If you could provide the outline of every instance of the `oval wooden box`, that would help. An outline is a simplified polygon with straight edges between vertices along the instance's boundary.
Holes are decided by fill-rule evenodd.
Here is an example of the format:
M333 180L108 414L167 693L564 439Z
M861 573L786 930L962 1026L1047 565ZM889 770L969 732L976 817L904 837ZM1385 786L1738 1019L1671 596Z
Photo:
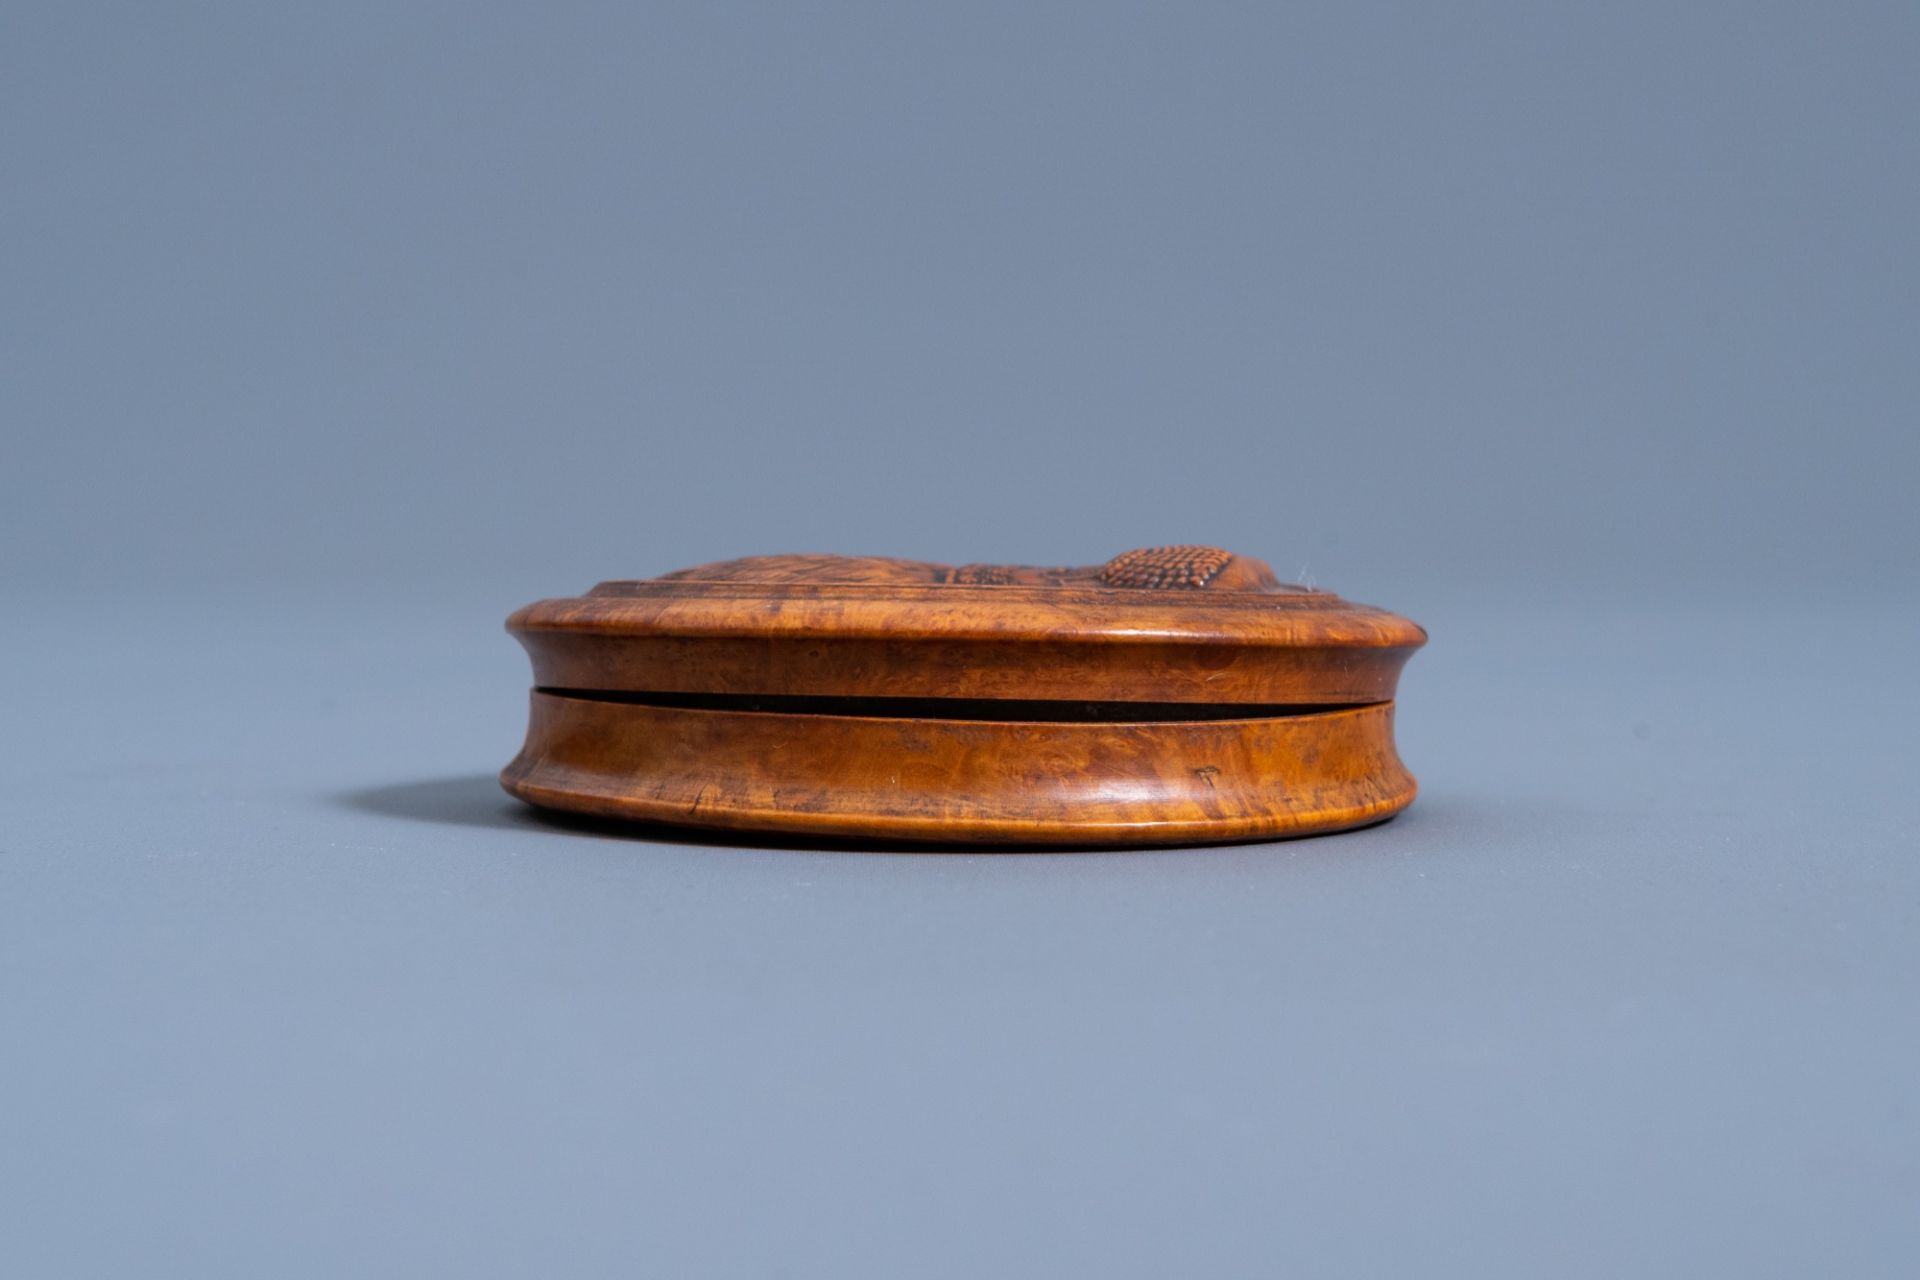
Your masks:
M935 564L879 558L771 555L706 565L648 580L604 582L583 597L542 601L513 613L507 626L531 654L535 682L527 743L501 776L508 792L541 808L697 828L839 838L970 844L1063 845L1177 844L1306 835L1379 822L1410 804L1416 787L1393 747L1393 700L1399 671L1426 633L1403 617L1277 580L1264 563L1209 547L1164 547L1126 553L1102 565L1083 568Z

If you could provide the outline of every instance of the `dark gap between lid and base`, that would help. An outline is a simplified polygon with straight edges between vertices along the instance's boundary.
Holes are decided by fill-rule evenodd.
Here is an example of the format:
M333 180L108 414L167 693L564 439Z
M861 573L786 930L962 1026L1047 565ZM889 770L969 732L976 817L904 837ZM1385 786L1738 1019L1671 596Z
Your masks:
M908 719L1072 723L1187 722L1295 717L1354 710L1381 703L1246 704L913 697L636 692L542 687L535 692L573 699L665 708L764 713Z

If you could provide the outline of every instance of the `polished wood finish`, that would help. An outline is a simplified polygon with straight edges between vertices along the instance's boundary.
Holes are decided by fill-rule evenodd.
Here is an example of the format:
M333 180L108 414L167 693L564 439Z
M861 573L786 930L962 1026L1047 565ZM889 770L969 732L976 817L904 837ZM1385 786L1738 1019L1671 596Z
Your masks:
M844 837L996 844L1171 844L1309 834L1361 825L1388 817L1411 801L1416 786L1393 749L1391 704L1280 718L1141 723L1013 722L776 714L623 704L534 693L528 748L506 772L507 790L534 804L603 816L698 827Z
M695 827L852 838L993 844L1167 844L1305 834L1376 822L1406 807L1415 787L1392 747L1392 699L1400 668L1425 634L1407 619L1277 580L1262 562L1211 548L1175 547L1132 552L1092 567L950 566L878 558L758 557L703 566L651 580L603 583L585 597L538 602L508 620L534 661L535 685L528 742L501 779L509 792L542 807Z

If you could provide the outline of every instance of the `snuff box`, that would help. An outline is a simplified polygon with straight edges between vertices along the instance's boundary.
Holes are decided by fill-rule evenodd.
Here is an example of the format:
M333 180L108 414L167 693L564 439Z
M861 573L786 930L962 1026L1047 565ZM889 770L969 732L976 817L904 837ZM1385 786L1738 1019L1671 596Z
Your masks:
M764 556L713 563L645 580L604 582L582 597L539 601L512 614L507 626L531 654L534 677L528 740L501 776L508 792L539 807L688 827L896 841L1044 845L1174 844L1301 835L1365 825L1397 814L1416 793L1392 741L1398 672L1426 634L1407 618L1278 580L1264 562L1206 546L1130 550L1099 566L1076 568L938 564L872 557Z

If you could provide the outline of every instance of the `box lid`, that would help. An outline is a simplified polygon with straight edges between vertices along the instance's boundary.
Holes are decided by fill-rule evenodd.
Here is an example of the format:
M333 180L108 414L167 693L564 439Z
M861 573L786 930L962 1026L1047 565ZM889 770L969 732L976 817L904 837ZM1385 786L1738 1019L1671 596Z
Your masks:
M1287 708L1379 703L1392 699L1400 668L1426 638L1423 629L1403 617L1308 587L1280 582L1263 561L1206 546L1170 546L1128 551L1098 566L945 565L889 558L810 555L758 556L703 565L650 579L602 582L584 596L540 601L515 612L507 623L532 656L536 685L545 690L656 698L941 700L946 715L967 702L998 704L989 714L1012 715L1008 703L1112 704L1120 715L1158 704L1252 715Z

